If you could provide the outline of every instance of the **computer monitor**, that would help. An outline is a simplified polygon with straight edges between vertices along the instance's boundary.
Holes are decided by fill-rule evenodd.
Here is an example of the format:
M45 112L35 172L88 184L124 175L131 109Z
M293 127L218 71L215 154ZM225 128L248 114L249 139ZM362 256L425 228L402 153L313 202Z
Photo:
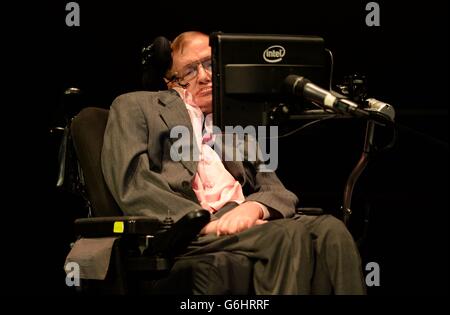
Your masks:
M210 34L210 43L212 50L213 84L213 113L214 125L224 131L226 126L263 126L274 125L278 123L270 118L271 111L280 104L301 102L297 99L290 99L282 87L284 78L290 74L294 74L305 77L315 84L327 88L330 80L323 38L315 36L252 34L235 34L218 32ZM299 109L302 105L288 106L291 112Z

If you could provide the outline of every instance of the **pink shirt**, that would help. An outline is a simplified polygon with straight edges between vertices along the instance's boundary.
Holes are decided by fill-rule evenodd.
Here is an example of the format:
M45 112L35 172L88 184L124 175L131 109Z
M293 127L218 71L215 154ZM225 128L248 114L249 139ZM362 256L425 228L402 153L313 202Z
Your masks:
M212 113L204 116L202 112L193 102L192 97L185 89L175 88L185 102L192 124L194 134L194 138L199 149L199 159L197 171L192 183L192 187L202 208L214 213L229 202L235 202L239 204L245 201L241 185L226 169L217 153L206 143L211 139L213 123L212 122ZM203 124L205 127L205 135L203 135Z

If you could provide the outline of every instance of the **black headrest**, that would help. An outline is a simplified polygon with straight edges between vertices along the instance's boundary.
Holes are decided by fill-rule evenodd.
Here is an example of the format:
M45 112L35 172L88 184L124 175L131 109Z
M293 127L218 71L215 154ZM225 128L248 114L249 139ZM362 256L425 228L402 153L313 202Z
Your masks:
M166 38L162 36L159 36L150 44L142 49L141 57L142 57L143 72L142 81L144 89L154 91L168 89L163 78L165 74L170 68L172 66L171 45L170 41Z

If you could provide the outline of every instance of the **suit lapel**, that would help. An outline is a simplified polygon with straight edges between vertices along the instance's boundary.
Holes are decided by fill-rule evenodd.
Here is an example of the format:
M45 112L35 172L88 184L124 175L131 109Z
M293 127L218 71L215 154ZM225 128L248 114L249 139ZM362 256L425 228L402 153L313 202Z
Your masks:
M246 181L246 176L244 168L243 163L238 161L223 161L223 163L228 172L243 186Z
M187 110L183 102L176 91L170 89L168 93L162 93L159 99L160 107L160 116L163 121L169 130L177 126L183 126L187 127L191 136L190 143L190 152L192 152L197 145L193 138L193 130L191 121ZM246 180L246 176L244 167L242 161L228 161L222 157L222 160L225 167L231 175L243 185ZM197 161L191 159L189 160L181 160L180 162L193 174L195 174L197 170ZM231 146L224 144L224 152L232 153L234 149L232 145ZM199 148L195 148L197 153ZM173 142L177 141L173 138Z
M179 96L177 92L173 90L169 90L169 93L162 93L159 99L160 107L160 116L163 121L166 125L169 131L173 128L177 126L183 126L187 128L189 132L190 140L189 151L191 157L194 156L192 152L197 152L196 144L193 138L193 130L191 121L187 110L182 100ZM197 169L197 162L195 158L193 160L192 158L179 161L190 171L191 174L195 174ZM171 139L173 144L177 139ZM194 151L194 145L196 150Z
M242 161L233 160L233 152L237 150L234 143L229 143L222 141L222 146L219 147L218 153L225 167L231 175L243 185L245 181L245 172L244 167Z

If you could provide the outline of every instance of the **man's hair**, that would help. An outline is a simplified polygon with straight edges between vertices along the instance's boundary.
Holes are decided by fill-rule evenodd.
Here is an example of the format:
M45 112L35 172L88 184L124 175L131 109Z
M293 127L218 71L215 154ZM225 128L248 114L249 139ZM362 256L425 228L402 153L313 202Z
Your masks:
M172 41L171 48L172 48L172 52L178 52L182 53L186 43L189 42L190 39L195 36L208 36L207 34L197 31L188 31L180 34Z

